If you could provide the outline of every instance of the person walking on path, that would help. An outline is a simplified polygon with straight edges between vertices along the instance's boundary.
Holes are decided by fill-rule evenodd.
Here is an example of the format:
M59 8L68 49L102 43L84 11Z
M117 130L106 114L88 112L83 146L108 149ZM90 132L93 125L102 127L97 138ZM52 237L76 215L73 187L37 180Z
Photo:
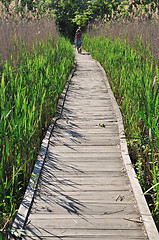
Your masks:
M82 39L82 34L80 29L77 29L76 32L75 37L75 41L74 41L77 48L78 53L81 53Z

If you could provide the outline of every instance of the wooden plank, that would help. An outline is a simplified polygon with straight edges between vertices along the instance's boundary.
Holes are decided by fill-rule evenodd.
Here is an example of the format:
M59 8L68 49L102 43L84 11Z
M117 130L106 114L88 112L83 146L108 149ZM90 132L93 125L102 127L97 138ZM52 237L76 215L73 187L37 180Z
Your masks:
M117 171L106 171L108 170L102 171L83 171L85 172L79 171L71 171L68 169L66 169L65 165L60 169L61 168L57 166L57 168L53 169L49 167L47 167L47 164L45 164L46 166L43 171L43 174L46 178L50 172L51 174L52 172L52 177L56 177L57 178L61 176L67 178L69 176L74 177L78 177L80 178L84 176L89 176L87 177L93 176L97 176L95 177L101 176L105 176L115 178L119 178L124 173Z
M66 127L64 128L65 127L61 127L57 126L60 128L55 129L54 133L56 133L54 134L58 133L59 129L65 131L67 131L73 134L73 133L76 134L97 134L95 133L100 134L105 134L110 133L114 134L112 133L117 133L117 129L116 127L106 128L108 127L104 128L99 128L101 127L95 128L87 128L87 127L84 129L78 129L78 131L75 129L70 129Z
M120 218L125 219L123 218L130 219L140 219L139 216L137 218L137 211L134 211L134 205L127 203L118 202L118 203L113 202L109 203L104 203L100 201L98 202L87 202L81 201L83 202L77 202L77 199L74 199L74 204L70 201L67 199L55 197L53 201L50 199L49 201L47 198L44 204L40 202L35 201L35 206L33 207L30 215L28 221L33 218L37 219L38 221L39 217L39 213L42 215L47 215L51 222L51 217L50 219L51 214L55 215L54 217L55 219L58 214L59 219L61 215L67 217L69 216L73 218L77 216L82 218L86 218L87 215L93 216L95 218L100 215L102 216L98 218L105 218L107 219L111 218L115 218L119 220L120 222Z
M61 176L57 177L56 175L54 178L52 174L48 175L50 174L47 175L48 179L48 183L52 184L57 183L63 185L69 184L72 185L92 185L109 185L113 184L118 186L123 185L128 185L129 183L128 179L127 179L124 177L107 177L107 182L104 175L102 178L102 176L96 177L98 176L89 176L89 177L86 175L78 177L79 176L70 176L70 175L66 177L67 176ZM42 175L41 179L42 181L46 179L46 175L44 175L44 178ZM49 182L49 178L50 176L50 180Z
M90 161L83 161L81 160L74 162L74 160L70 159L67 161L65 161L65 164L68 164L63 167L79 168L80 171L80 168L84 168L85 170L87 169L91 171L100 171L104 170L104 169L108 171L109 168L113 168L115 172L117 170L114 168L121 169L121 161L109 161L111 160L107 161L103 160L102 162L102 160ZM52 160L52 159L53 158L49 157L48 162L50 159L50 163ZM52 163L50 167L54 166L52 165ZM60 161L59 164L60 166ZM91 170L94 169L96 170Z
M103 163L103 161L108 162L121 162L122 164L122 160L121 157L117 156L119 157L109 156L104 156L102 157L98 155L99 156L94 156L96 157L86 155L84 156L78 155L80 156L75 156L75 158L70 158L70 157L66 155L58 157L59 156L55 156L57 155L51 157L52 161L53 161L57 162L55 161L59 160L59 163L62 162L66 164L67 163L85 162L98 162L102 161ZM48 160L47 160L45 161L50 161Z
M136 229L132 229L131 231L126 229L118 230L120 229L115 229L104 231L106 230L90 229L58 229L48 228L50 229L38 228L32 227L32 229L27 228L28 232L26 233L32 232L34 237L35 235L35 234L39 236L39 234L42 238L47 237L50 239L52 238L50 237L56 237L64 239L66 238L77 239L94 239L92 238L99 239L106 239L111 240L109 239L117 240L119 239L124 240L131 239L133 240L138 239L136 240L144 239L148 239L143 235L145 234L141 234L141 230Z
M118 219L110 219L112 218L105 219L105 218L101 220L101 219L94 218L84 219L78 218L74 219L73 216L68 222L68 219L62 218L52 218L50 221L50 218L44 219L36 219L31 221L32 225L34 225L35 224L37 228L43 228L49 231L49 229L70 229L70 225L71 227L71 229L88 229L111 230L137 230L141 229L141 224L137 222L140 219L137 219L133 221L126 220L121 218L120 220Z
M63 238L70 237L74 239L79 239L84 237L85 239L89 238L91 239L95 237L95 239L100 239L102 236L104 240L105 239L147 239L146 238L143 234L141 237L141 234L139 230L140 227L134 229L116 229L114 225L114 227L112 230L108 229L105 232L105 228L103 229L97 229L97 227L94 228L96 229L86 228L75 228L71 229L65 228L54 228L53 226L47 227L45 225L40 227L36 227L35 229L34 224L31 230L34 234L35 237L35 234L42 236L42 238L47 237L50 239L51 235L53 237ZM29 235L29 228L27 232ZM113 232L117 233L115 234L115 236Z
M125 191L129 190L129 185L124 185L124 186L120 184L121 185L117 185L112 183L113 184L106 184L102 185L102 184L95 185L91 184L87 185L83 184L84 185L76 184L72 184L62 185L59 187L62 193L63 192L78 192L82 190L83 191L94 191L98 192L105 191ZM53 185L50 181L48 181L49 187L49 191L52 191L57 189L57 186Z
M136 214L132 209L132 205L121 207L121 205L116 205L115 208L113 204L108 204L108 205L105 209L105 204L102 208L102 206L98 207L99 205L97 202L95 206L95 204L93 205L93 209L89 208L89 207L88 203L86 206L87 206L86 212L84 215L72 214L68 214L64 208L58 207L54 208L54 211L39 211L39 214L38 211L34 214L33 213L29 219L29 221L40 219L46 219L44 220L50 219L51 222L51 220L60 219L76 219L74 220L81 218L86 220L93 219L101 219L101 220L105 219L109 220L110 218L113 219L120 219L120 218L124 219L128 221L132 219L133 221L133 219L140 222L141 220L140 218L136 218Z
M89 138L85 137L77 137L77 138L65 135L65 138L57 137L58 136L53 136L50 141L50 142L53 146L64 145L68 144L72 146L76 145L89 146L115 146L120 143L118 137L113 137L105 136L103 138L99 137L93 137Z
M83 174L88 174L90 171L95 173L96 175L96 172L100 172L104 171L104 169L102 165L90 166L89 164L86 166L84 165L80 167L76 166L72 164L73 165L62 164L64 165L55 164L53 163L51 167L48 167L48 170L51 170L52 168L52 171L62 172L62 174L66 174L77 175L82 173ZM109 163L111 164L106 164L108 165L105 169L105 175L107 175L107 172L117 171L121 171L121 167L119 164L119 166Z
M120 154L120 151L119 146L95 146L97 147L91 146L79 146L81 145L77 146L73 146L74 148L72 149L64 145L62 147L60 146L52 147L50 143L50 151L53 151L51 152L56 153L57 151L62 153L63 152L70 152L77 151L75 152L79 153L77 152L88 153L86 152L91 153L89 152L94 153L92 152L98 153L96 152L101 153L112 153L112 156L115 152L116 153Z
M58 237L54 236L53 237L51 236L47 237L45 236L41 239L46 240L44 239L48 240L52 240L57 239L55 240L60 239L73 240L71 239L77 240L75 239L82 240L92 239L95 240L144 240L148 238L142 237L132 237L128 235L126 236L121 235L117 236L109 236L111 235L100 237L102 236L87 236L83 235L85 236L73 236L73 239L72 237L64 236L64 238L60 237L62 236L56 236ZM39 240L39 237L32 236L34 240ZM22 238L25 240L26 239L31 239L29 238L24 238L26 237Z
M133 211L136 212L135 202L133 197L130 193L130 191L126 191L122 190L118 191L75 191L69 191L65 192L61 190L61 189L57 187L54 191L49 191L49 186L44 187L39 185L38 192L37 190L37 194L35 197L35 209L36 209L40 208L41 210L45 208L46 209L48 208L50 212L56 207L55 205L63 207L65 209L69 208L69 207L72 202L72 206L76 205L81 208L87 205L88 204L94 204L98 203L99 207L105 205L105 208L111 204L123 206L127 206L127 205L131 204ZM83 211L82 214L84 214ZM33 208L34 210L34 205Z

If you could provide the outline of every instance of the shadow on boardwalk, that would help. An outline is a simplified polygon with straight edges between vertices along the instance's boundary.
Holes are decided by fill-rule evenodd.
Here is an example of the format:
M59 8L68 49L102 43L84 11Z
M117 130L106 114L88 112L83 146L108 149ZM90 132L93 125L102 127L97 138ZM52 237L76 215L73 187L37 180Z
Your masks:
M78 199L70 196L69 194L65 193L64 187L70 188L70 189L75 192L80 184L75 181L70 180L63 176L67 173L72 172L76 175L84 175L84 171L82 171L71 164L67 164L66 162L60 160L58 154L49 153L43 169L43 173L40 180L36 194L36 197L34 201L34 208L32 209L32 213L36 212L37 213L52 213L57 214L53 209L60 207L65 210L70 214L74 214L84 219L84 216L82 215L85 205L81 203ZM38 237L38 239L44 239L40 237L39 238L37 232L41 233L41 229L42 230L47 233L51 236L56 236L42 227L38 228L30 222L27 223L31 226L27 228L29 234L33 235ZM41 203L40 206L36 200L37 196ZM36 228L36 231L34 232L33 228Z

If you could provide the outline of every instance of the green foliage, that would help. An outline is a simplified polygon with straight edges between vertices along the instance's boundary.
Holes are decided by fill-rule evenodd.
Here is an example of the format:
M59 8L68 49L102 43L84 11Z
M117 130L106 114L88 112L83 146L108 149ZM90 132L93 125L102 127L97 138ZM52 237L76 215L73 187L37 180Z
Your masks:
M110 81L111 86L121 110L123 117L127 140L129 145L129 153L134 163L136 163L136 168L138 172L138 177L144 190L151 188L152 210L153 215L156 217L156 221L158 221L157 217L159 213L159 185L157 184L159 181L159 131L158 127L159 117L159 69L155 65L153 56L151 56L149 49L143 50L141 39L138 38L136 42L136 50L130 47L129 43L118 38L114 39L103 37L95 37L91 39L86 34L83 39L83 46L86 50L91 52L92 56L102 64L106 71Z
M83 31L85 29L88 23L94 21L97 17L101 17L101 18L106 14L110 14L112 10L112 9L116 9L120 2L121 1L101 0L84 1L74 0L65 0L67 1L59 0L52 0L50 7L54 10L56 23L59 28L60 32L61 32L66 36L68 36L72 38L74 37L75 30L80 27Z
M1 0L1 1L5 6L8 10L10 3L13 1L11 0Z
M94 19L98 17L99 17L103 18L105 14L111 14L112 9L115 10L120 3L120 0L117 1L113 0L112 1L108 0L92 0L94 1L89 1L88 9L92 9L94 17Z
M87 5L86 1L82 1L74 0L76 1L68 0L65 1L61 0L53 0L50 6L54 11L55 16L55 20L60 32L65 36L74 37L75 29L76 31L77 27L85 27L88 21L89 12L85 10L87 10Z
M48 0L35 0L37 1L29 0L21 0L21 5L22 7L26 6L26 3L29 10L31 10L33 9L33 7L37 7L40 3L41 6L42 4L43 6L44 7L50 3L50 1ZM12 0L1 0L1 1L8 9L9 5L14 1ZM15 0L15 4L18 5L19 1L20 0Z
M21 59L21 65L18 70L14 69L14 64L7 62L6 63L3 70L0 74L1 75L0 94L1 98L0 103L0 188L0 229L4 226L5 222L10 219L15 212L22 197L34 164L40 145L42 137L48 126L55 112L57 101L63 89L68 76L73 66L74 59L74 55L72 47L68 40L60 37L59 42L52 37L51 37L45 42L39 42L37 41L31 53L27 52L24 44L19 42L15 38L15 46L20 45L20 52L17 52L17 58Z

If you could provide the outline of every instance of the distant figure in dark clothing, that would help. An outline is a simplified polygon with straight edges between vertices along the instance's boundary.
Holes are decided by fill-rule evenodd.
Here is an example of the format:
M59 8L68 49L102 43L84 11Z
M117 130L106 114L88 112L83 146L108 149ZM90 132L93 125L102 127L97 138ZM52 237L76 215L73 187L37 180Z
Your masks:
M78 53L81 53L82 47L81 49L82 43L82 34L80 29L77 29L76 32L75 37L75 41L74 41L77 48Z

